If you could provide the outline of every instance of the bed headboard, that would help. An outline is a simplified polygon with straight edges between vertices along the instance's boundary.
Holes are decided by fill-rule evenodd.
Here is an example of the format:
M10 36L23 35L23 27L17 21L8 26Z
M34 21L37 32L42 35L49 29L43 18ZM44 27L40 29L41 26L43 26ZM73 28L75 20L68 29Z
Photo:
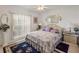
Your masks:
M63 28L57 24L48 24L47 26L55 29L62 30L63 30Z

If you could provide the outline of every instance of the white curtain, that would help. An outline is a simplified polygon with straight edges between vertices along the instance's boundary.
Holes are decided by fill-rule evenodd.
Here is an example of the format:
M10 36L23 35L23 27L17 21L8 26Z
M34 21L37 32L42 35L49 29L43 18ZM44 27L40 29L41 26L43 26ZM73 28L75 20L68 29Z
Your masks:
M13 33L14 37L21 37L25 35L30 32L30 26L31 23L30 19L31 21L31 16L23 15L17 14L13 14Z

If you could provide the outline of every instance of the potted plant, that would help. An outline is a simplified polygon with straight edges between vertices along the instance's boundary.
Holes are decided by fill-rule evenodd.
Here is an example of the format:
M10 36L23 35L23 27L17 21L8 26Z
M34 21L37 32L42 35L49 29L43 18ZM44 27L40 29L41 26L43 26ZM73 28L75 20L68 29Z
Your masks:
M0 31L1 30L5 32L8 28L9 30L10 26L6 24L2 24L0 27Z

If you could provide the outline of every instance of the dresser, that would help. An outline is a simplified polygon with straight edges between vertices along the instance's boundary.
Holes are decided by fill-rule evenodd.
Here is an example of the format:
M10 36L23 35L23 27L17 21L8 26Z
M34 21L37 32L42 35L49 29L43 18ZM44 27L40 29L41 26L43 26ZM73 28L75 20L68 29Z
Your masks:
M63 32L64 40L66 42L67 42L78 45L79 47L79 35L76 35L75 33Z

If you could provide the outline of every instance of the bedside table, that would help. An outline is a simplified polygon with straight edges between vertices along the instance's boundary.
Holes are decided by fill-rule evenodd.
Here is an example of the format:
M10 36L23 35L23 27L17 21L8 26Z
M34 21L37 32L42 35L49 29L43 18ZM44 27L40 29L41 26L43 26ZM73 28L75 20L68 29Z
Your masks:
M64 37L64 41L67 42L74 44L79 45L79 35L74 34L76 33L71 33L63 32Z

